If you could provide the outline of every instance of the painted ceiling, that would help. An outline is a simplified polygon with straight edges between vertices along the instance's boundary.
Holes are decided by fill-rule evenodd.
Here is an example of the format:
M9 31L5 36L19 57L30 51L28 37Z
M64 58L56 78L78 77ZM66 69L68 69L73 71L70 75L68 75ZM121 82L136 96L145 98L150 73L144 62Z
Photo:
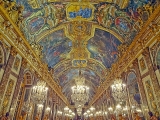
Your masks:
M67 0L48 0L16 0L17 5L23 5L24 9L23 13L24 19L21 25L21 29L30 44L37 44L40 46L38 49L41 54L41 58L43 62L48 64L48 68L53 71L53 76L55 80L62 88L62 90L66 96L70 99L70 88L74 83L72 79L78 75L79 68L81 68L82 74L86 79L86 83L90 88L90 97L93 96L96 90L100 83L104 81L113 64L118 60L119 56L119 51L118 47L123 44L130 44L146 22L156 6L156 0L106 0L104 3L104 0L73 0L75 1Z
M108 32L106 32L102 30L96 29L95 32L94 37L91 38L88 42L88 43L87 47L89 51L91 54L91 58L95 59L103 64L106 68L110 68L112 64L113 63L117 60L118 56L118 48L117 48L121 43L118 39Z
M43 47L42 51L43 57L43 61L49 64L47 65L52 68L58 63L63 60L67 58L68 53L71 51L72 41L66 37L63 30L59 30L55 32L54 32L43 39L38 43Z

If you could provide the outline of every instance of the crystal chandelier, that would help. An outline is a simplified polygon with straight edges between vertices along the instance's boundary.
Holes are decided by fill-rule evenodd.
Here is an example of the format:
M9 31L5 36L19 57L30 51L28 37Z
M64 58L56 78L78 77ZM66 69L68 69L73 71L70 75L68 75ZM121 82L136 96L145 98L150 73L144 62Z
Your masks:
M76 107L84 105L88 100L89 98L89 87L85 86L85 79L82 75L81 77L81 72L79 69L79 76L75 78L75 84L77 85L72 87L72 91L71 100L75 103Z
M89 91L89 88L86 86L80 85L76 85L78 86L73 86L72 89L72 93L71 98L74 103L79 102L84 103L84 104L88 101L89 97L89 93L88 95Z
M112 90L112 94L115 100L121 102L119 101L124 101L126 98L126 93L127 95L126 90L126 85L122 83L122 80L121 79L117 79L113 82L115 83L111 86Z
M75 113L69 108L68 107L67 105L64 109L64 115L70 118L74 118L75 117Z
M43 104L46 99L47 95L48 88L46 86L46 82L42 81L38 81L36 87L35 85L32 89L32 101L37 104Z
M79 76L75 78L75 83L76 85L72 87L72 93L71 98L72 102L74 102L76 110L77 110L77 115L80 116L82 112L82 108L83 108L85 103L88 102L89 98L89 87L85 85L85 79L82 75L81 77L81 71L79 71Z
M82 110L82 108L77 108L77 112L78 116L81 116Z

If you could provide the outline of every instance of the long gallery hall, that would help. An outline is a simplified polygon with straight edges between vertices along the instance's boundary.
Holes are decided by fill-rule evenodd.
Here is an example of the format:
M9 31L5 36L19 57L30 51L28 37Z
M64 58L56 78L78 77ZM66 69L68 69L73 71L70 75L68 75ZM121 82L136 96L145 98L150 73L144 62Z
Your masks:
M0 0L0 120L160 120L160 0Z

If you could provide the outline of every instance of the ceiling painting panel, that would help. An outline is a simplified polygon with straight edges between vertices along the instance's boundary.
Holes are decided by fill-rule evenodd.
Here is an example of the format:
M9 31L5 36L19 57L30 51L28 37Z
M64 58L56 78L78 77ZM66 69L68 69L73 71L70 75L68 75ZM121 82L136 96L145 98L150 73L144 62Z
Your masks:
M94 6L92 4L84 2L74 2L72 3L71 3L66 6L66 12L67 18L68 20L77 21L82 21L86 20L88 21L93 19L94 17Z
M55 81L61 86L64 93L70 101L71 90L71 86L75 85L74 80L75 77L79 76L79 69L81 69L81 73L86 80L86 85L90 87L90 98L94 95L97 87L99 86L101 82L105 81L108 74L113 64L117 61L119 52L117 47L121 45L129 46L130 44L153 12L156 7L156 0L16 0L16 4L24 6L23 17L24 18L21 25L21 29L29 43L33 46L32 48L36 50L40 53L42 53L42 61L48 64L49 69ZM39 48L38 51L34 45L40 46L40 50ZM157 62L159 59L159 52L157 56Z
M42 1L34 0L30 1L22 0L16 0L17 4L19 5L23 5L24 9L23 14L24 18L22 26L22 30L23 30L26 37L29 41L34 41L39 34L54 28L63 23L67 23L68 20L75 21L86 21L91 22L94 24L100 25L107 29L115 31L118 34L123 37L126 41L130 43L142 27L145 21L147 20L154 10L156 6L156 0L122 0L106 0L108 1L100 0L95 2L93 1L74 1L74 2L69 0L67 1L59 1L61 0L54 1L40 0Z
M109 70L105 68L105 66L96 60L94 59L89 58L91 59L88 59L87 66L87 68L93 71L99 76L101 77L101 81L104 81L106 77L108 74L108 72Z
M118 58L118 48L117 50L118 45L122 44L121 43L118 39L111 34L107 32L97 29L96 28L94 37L89 40L88 43L87 47L89 51L91 54L91 58L93 58L97 60L101 63L103 63L103 64L106 68L110 68L113 62L114 63Z
M68 83L69 81L74 79L74 78L79 76L79 69L75 68L74 68L72 69L71 69L60 76L59 77L59 83L62 87ZM94 85L94 86L98 86L100 82L100 77L93 71L85 68L81 68L82 76L86 78L87 81L91 81Z
M58 78L63 74L67 72L71 69L76 69L80 68L78 67L73 66L72 62L74 62L73 60L70 59L62 61L55 65L53 69L52 68L53 72L53 77L56 79L54 80L59 80L56 78ZM81 67L87 69L91 71L95 71L93 72L95 73L99 76L101 80L105 79L106 75L107 77L108 71L105 67L106 66L104 66L94 59L88 59L87 62L87 66ZM58 82L60 81L56 81Z
M42 47L43 61L45 62L49 65L47 66L53 68L56 64L63 60L67 58L67 56L71 49L72 44L71 40L70 40L65 36L64 31L65 30L60 30L58 31L57 31L51 34L45 38L39 41L39 43L43 48Z
M54 75L53 76L57 77L61 75L62 74L64 74L64 72L71 68L72 64L72 62L69 58L68 60L66 59L63 61L62 61L55 65L53 69L54 73L53 72Z
M74 69L74 68L70 70L67 71L69 72L66 72L59 77L59 82L61 83L59 83L62 87L62 92L67 96L68 100L72 100L70 98L72 93L71 88L71 87L76 85L75 84L74 78L78 76L79 76L79 69ZM82 76L85 77L85 85L89 87L89 97L90 95L89 99L91 99L95 93L96 89L99 85L100 81L100 77L94 72L90 70L85 68L81 68Z
M96 8L95 13L95 22L96 20L99 24L100 25L109 29L113 30L125 38L126 42L128 42L130 43L134 38L142 27L145 21L147 21L149 17L152 13L153 12L156 1L156 0L130 0L126 1L127 5L126 7L121 7L119 2L119 4L118 4L106 2L102 2L95 5Z
M60 3L39 3L40 5L39 4L38 6L38 1L35 1L35 3L31 1L21 0L16 0L17 4L25 6L24 7L23 16L24 18L22 26L21 26L23 31L24 31L26 38L31 42L33 42L38 35L43 33L48 30L55 27L61 23L65 21L66 21L65 10L64 5L63 5ZM36 6L37 4L37 8Z

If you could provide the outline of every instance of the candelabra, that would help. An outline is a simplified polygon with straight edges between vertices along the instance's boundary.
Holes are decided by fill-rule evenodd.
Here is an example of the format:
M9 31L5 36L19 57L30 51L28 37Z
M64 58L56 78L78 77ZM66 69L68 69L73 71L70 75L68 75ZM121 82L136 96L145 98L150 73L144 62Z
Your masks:
M112 90L112 94L115 100L120 102L126 100L126 94L127 96L126 89L126 85L122 83L122 80L121 79L117 79L113 82L115 83L111 86Z
M36 104L43 104L46 99L48 88L46 87L46 83L43 81L38 81L36 87L35 85L32 89L32 101Z

